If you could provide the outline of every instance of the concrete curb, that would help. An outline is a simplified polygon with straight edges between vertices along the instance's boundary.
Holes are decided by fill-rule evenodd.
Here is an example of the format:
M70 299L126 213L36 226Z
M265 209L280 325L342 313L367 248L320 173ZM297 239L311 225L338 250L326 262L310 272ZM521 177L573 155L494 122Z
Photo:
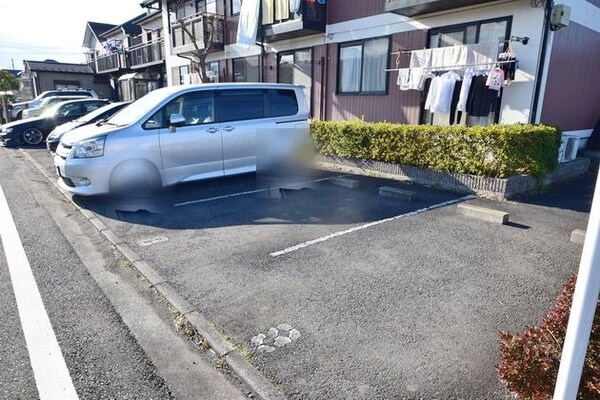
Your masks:
M224 357L232 371L258 396L265 400L277 400L286 398L259 370L236 351L234 346L224 338L222 334L190 303L179 294L168 281L163 278L140 256L123 240L121 239L100 220L95 213L82 208L73 201L69 193L63 190L43 169L31 156L21 149L18 150L30 161L87 220L130 262L132 267L157 290L176 311L183 315L201 337L206 340L211 349L220 357Z
M508 223L509 219L509 214L505 212L500 211L488 208L476 206L468 204L459 204L457 207L457 212L461 215L489 222L500 224L504 224Z
M416 192L387 186L383 186L378 188L378 193L380 196L387 197L398 198L398 199L410 202L417 200Z
M360 184L358 180L340 177L334 177L329 180L329 182L333 185L350 189L354 189L358 188Z
M578 244L584 244L586 236L586 230L576 229L571 232L570 238L570 242Z

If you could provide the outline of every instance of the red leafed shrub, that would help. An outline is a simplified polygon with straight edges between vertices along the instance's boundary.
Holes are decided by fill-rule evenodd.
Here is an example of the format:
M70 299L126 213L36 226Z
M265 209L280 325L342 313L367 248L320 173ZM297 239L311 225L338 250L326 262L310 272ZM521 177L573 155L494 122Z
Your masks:
M568 280L554 305L543 319L539 326L528 327L521 334L515 335L504 331L500 333L500 345L501 361L496 369L501 381L505 383L509 391L520 399L543 400L552 398L560 361L576 279L576 275L572 275ZM583 370L578 399L600 399L600 301L597 305Z

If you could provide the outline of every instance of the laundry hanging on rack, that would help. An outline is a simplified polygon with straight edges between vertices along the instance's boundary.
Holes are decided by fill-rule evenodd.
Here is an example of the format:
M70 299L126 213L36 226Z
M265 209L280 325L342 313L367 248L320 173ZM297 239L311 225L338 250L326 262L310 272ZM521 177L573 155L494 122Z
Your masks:
M433 78L431 82L425 104L425 108L433 112L450 113L452 102L456 82L461 80L460 76L454 72L450 71L440 76Z
M503 69L498 66L494 66L489 72L486 82L486 86L490 89L498 91L504 86L504 73Z
M486 75L477 75L472 79L466 106L466 112L473 117L482 117L487 116L494 110L494 106L498 97L499 92L488 87L486 83L488 78Z
M423 85L427 72L463 68L471 64L489 64L496 60L496 56L498 49L498 42L487 42L476 44L451 46L429 49L410 50L411 57L409 71L402 71L403 76L398 78L398 85L401 90L423 90ZM399 58L396 63L399 64Z
M292 13L298 13L300 9L300 0L290 0L289 5L291 14Z
M269 25L274 23L274 19L275 9L274 0L261 0L262 4L262 25Z

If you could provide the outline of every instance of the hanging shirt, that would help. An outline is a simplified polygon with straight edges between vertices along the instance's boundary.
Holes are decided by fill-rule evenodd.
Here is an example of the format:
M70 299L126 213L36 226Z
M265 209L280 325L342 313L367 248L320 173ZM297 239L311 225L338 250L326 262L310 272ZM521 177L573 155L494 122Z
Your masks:
M463 77L462 84L460 91L459 96L457 107L457 110L462 112L466 111L466 107L469 93L469 91L474 74L473 70L468 69L465 72Z
M424 108L434 112L433 105L434 104L442 79L439 75L430 80L430 82L428 92Z
M428 109L432 112L436 112L449 113L451 108L452 97L456 81L461 78L454 72L449 72L437 77L433 78L430 85L425 105L425 109Z
M440 76L441 80L437 89L435 98L434 98L431 111L435 112L450 113L451 107L452 97L456 81L460 79L460 78L456 73L452 72L448 72Z
M491 89L486 85L487 77L484 75L474 76L472 80L466 107L466 111L470 116L477 117L481 117L488 116L492 110L495 103L498 97L498 91Z
M503 87L504 81L504 71L500 67L494 66L490 71L487 79L486 84L490 89L498 91Z

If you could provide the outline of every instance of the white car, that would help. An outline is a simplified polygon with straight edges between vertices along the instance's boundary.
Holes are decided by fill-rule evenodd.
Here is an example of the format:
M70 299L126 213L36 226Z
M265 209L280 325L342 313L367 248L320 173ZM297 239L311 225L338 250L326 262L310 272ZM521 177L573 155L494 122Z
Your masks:
M158 188L183 182L256 171L258 165L273 165L296 156L298 149L310 140L309 113L302 86L285 84L253 83L219 83L211 84L175 86L154 90L132 104L102 125L91 124L76 129L63 136L54 156L54 163L61 187L74 194L83 195L121 194L142 196L152 193Z

